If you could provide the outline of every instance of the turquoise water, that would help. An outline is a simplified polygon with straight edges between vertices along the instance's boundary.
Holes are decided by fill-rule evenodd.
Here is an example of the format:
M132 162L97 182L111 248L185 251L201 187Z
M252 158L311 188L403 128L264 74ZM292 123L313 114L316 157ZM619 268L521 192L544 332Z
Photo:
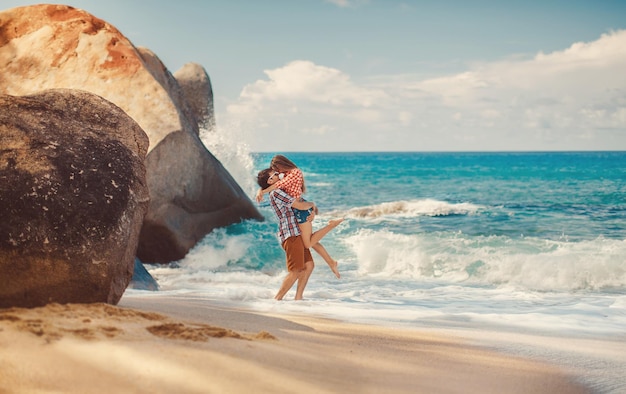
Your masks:
M267 220L240 223L211 233L184 258L168 267L149 267L164 292L263 311L307 313L358 322L404 327L483 330L575 338L605 338L626 344L626 152L546 153L284 153L303 170L308 188L306 198L317 203L320 209L314 228L337 216L346 220L321 242L338 261L342 279L336 279L321 258L314 254L316 266L302 302L293 302L293 289L281 304L272 300L285 274L284 255L276 238L277 223L266 201L258 207ZM619 392L626 389L619 377L626 365L625 354L607 361L605 356L560 354L559 360L584 360L589 382L599 387L598 392ZM256 188L253 180L258 171L268 165L273 153L243 154L219 158L253 199ZM540 355L544 346L533 349L534 355ZM513 350L529 353L530 346Z
M474 320L486 318L480 297L490 297L493 293L514 294L522 300L522 305L490 305L488 312L501 308L502 314L534 307L525 302L530 296L538 306L545 299L561 298L566 305L585 296L599 308L614 308L596 312L607 315L594 322L594 330L601 332L626 332L626 319L623 308L626 302L626 152L586 152L582 153L285 153L304 171L307 187L306 198L317 203L320 213L314 224L314 229L332 218L342 217L347 219L321 242L338 261L344 276L339 282L333 277L321 258L316 258L317 267L307 293L310 300L338 303L337 308L356 303L365 310L383 303L412 309L418 304L443 315L449 303L445 297L432 302L432 292L452 291L449 296L468 295L466 311L475 310ZM271 300L284 274L284 255L276 239L277 223L265 200L259 208L266 218L264 222L250 221L221 229L209 235L171 270L155 269L164 289L218 291L217 297L238 299ZM273 153L249 155L249 166L242 172L249 178L241 182L252 198L256 188L253 180L258 171L268 165ZM586 331L585 320L593 316L580 303L581 309L564 328L574 331ZM214 280L222 281L234 294L220 294ZM412 324L406 315L398 314L397 323ZM549 321L556 309L541 309ZM415 324L423 324L427 319L417 317ZM262 284L256 280L263 274ZM541 326L540 318L534 325Z
M290 158L305 170L310 187L309 197L331 210L342 210L399 201L417 201L431 199L451 204L470 203L480 208L476 212L455 214L451 212L427 212L405 219L405 225L420 224L412 227L416 232L459 231L469 235L535 236L545 239L562 239L566 237L571 240L595 239L600 236L613 239L626 239L626 152L596 153L365 153L289 154ZM257 155L256 162L268 163L272 155Z

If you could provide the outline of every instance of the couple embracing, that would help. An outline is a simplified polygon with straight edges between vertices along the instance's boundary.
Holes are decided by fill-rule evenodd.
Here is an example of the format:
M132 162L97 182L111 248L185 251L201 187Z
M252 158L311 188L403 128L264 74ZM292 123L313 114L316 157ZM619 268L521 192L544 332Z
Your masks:
M317 208L315 204L302 199L302 194L306 191L302 171L291 161L283 155L275 155L271 162L270 167L259 172L257 176L257 182L261 188L256 197L257 202L262 201L264 193L269 193L269 201L279 221L279 227L278 236L285 254L288 273L274 299L281 301L297 280L296 300L302 300L304 290L314 267L314 262L309 248L313 248L326 262L336 277L340 277L336 261L328 253L320 241L329 232L343 221L343 219L331 220L327 225L316 231L312 232L312 221L317 213Z

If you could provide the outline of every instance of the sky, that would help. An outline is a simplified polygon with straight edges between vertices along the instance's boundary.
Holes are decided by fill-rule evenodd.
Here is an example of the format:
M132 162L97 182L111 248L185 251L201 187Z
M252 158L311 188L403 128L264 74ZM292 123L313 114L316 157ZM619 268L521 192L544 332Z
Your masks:
M137 47L146 47L155 53L172 73L190 61L202 65L209 75L213 87L217 132L235 138L254 152L335 151L521 151L626 150L626 0L431 1L361 0L167 0L69 0L58 2L86 10L116 27ZM35 1L0 0L0 10L39 3Z

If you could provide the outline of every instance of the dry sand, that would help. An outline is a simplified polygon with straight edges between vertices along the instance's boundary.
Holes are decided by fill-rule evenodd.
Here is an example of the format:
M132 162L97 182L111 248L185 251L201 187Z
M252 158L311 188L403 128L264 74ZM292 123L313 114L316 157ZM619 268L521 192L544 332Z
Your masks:
M340 393L589 393L587 389L572 382L572 378L554 366L492 352L469 345L460 340L434 332L413 330L400 330L288 315L278 316L211 306L205 301L182 300L164 297L153 298L132 297L121 301L120 306L93 304L50 305L32 309L0 309L0 393Z

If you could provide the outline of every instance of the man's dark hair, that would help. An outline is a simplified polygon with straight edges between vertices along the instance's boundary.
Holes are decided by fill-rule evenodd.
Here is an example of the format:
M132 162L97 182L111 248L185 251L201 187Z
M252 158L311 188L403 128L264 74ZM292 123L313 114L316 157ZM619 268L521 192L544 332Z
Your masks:
M268 180L270 176L270 175L275 171L269 168L268 168L260 171L257 176L257 182L259 186L263 189L265 189L269 187Z

